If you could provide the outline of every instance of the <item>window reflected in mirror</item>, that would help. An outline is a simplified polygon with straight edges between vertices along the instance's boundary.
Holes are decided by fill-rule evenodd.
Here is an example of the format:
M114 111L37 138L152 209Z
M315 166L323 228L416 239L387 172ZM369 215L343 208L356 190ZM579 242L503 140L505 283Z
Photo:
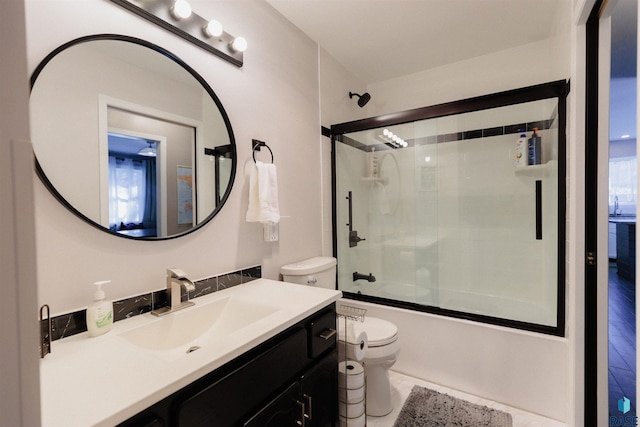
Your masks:
M109 229L114 232L135 236L158 237L156 213L158 200L156 192L156 155L158 142L132 136L109 133L109 156L108 160L109 178L108 184L109 202Z

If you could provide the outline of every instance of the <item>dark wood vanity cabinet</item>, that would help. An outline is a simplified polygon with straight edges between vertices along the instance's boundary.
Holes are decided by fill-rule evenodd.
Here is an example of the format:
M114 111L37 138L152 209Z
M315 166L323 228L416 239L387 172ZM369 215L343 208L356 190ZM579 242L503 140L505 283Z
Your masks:
M203 426L226 427L238 426L255 427L284 427L288 426L329 427L338 425L338 405L337 360L335 306L331 305L320 311L168 397L121 424L121 427L156 426L195 427Z
M301 377L299 381L294 382L243 424L243 427L281 427L290 426L327 427L337 425L335 418L337 411L337 377L334 373L338 355L334 352L325 357L315 366Z

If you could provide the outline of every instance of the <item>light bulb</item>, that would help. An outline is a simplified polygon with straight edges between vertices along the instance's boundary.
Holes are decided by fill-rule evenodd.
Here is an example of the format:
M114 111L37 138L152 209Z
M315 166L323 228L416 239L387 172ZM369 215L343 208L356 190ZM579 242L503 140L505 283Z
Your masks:
M217 37L221 35L223 31L223 30L222 26L220 22L216 20L211 20L203 27L203 31L206 36L209 37Z
M384 129L383 134L384 136L388 137L390 132L389 131L388 129Z
M247 49L248 45L248 44L245 38L238 36L240 37L235 37L231 44L231 49L236 52L243 52Z
M192 12L190 4L185 0L176 0L173 4L171 8L171 13L174 18L178 20L186 19L186 18L190 17Z

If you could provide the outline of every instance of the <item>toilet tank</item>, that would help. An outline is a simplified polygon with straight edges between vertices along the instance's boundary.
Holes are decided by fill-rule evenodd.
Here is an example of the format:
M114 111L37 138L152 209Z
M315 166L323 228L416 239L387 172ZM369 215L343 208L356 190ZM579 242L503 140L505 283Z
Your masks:
M336 283L336 268L337 262L335 258L331 257L316 257L308 259L282 266L280 271L283 277L283 281L288 282L325 288L330 289L335 289Z

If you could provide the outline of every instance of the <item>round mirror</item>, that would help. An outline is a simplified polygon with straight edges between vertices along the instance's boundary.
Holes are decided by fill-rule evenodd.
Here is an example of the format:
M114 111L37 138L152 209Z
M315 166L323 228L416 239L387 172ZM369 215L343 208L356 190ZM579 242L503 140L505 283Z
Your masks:
M231 125L220 101L202 77L173 54L151 43L131 37L115 35L95 35L74 40L58 48L44 59L32 75L30 103L31 133L38 175L53 194L74 213L98 228L118 236L146 240L169 239L190 233L212 219L224 204L231 190L236 170L236 148Z

